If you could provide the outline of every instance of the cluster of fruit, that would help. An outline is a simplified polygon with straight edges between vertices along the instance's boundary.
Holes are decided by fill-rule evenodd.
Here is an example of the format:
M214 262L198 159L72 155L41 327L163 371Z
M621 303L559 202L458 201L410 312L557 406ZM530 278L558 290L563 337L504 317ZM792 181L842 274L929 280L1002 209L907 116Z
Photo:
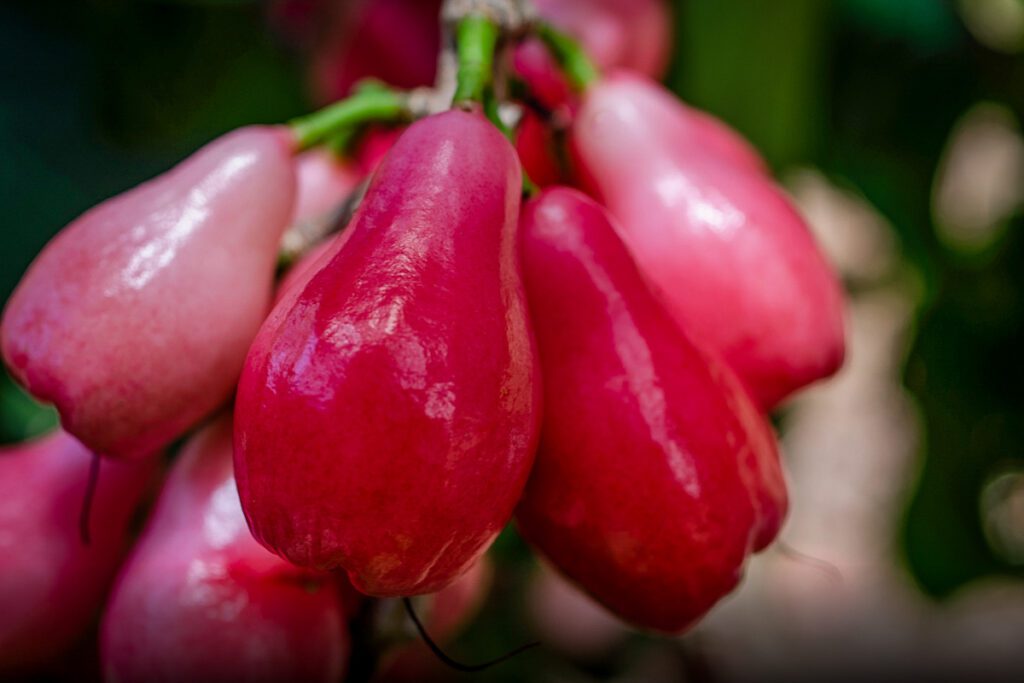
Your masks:
M538 3L597 54L600 71L576 42L512 1L448 3L455 94L444 111L424 112L404 93L376 84L289 126L243 128L210 143L168 173L97 206L64 229L37 258L8 303L2 321L2 353L12 373L33 395L58 407L64 431L0 455L0 544L17 544L0 565L0 671L38 663L88 630L132 536L132 515L152 486L166 448L233 400L233 415L221 414L188 439L106 605L101 629L103 670L113 680L198 679L337 680L345 668L348 621L362 596L420 596L457 587L514 514L519 530L542 556L615 614L642 628L679 633L736 586L748 555L774 540L786 511L786 491L768 411L791 392L838 369L843 353L842 290L802 222L755 152L724 124L679 102L648 75L664 65L664 7L653 1L582 0ZM334 55L344 87L376 65L430 60L440 38L401 15L433 3L376 0L363 7L383 11L385 39ZM344 204L365 176L369 182L348 226L318 243L276 283L283 234ZM73 513L85 493L93 494L88 544L80 541ZM354 30L357 42L379 34Z

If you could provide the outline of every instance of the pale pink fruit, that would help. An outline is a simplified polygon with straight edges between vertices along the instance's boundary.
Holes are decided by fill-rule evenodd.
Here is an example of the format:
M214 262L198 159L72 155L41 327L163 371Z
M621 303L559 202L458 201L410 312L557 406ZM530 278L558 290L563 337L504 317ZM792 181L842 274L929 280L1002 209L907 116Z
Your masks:
M619 67L632 69L655 77L662 77L668 64L671 51L671 17L665 0L534 0L540 15L579 40L597 66L603 69Z
M28 672L60 656L87 632L97 615L128 544L131 518L153 480L158 461L154 458L138 462L102 462L88 518L90 542L86 546L80 534L80 517L94 455L68 434L61 431L29 443L0 449L0 675Z
M66 227L38 256L6 306L1 330L3 355L15 377L37 398L55 403L66 429L97 453L120 457L136 456L158 449L226 400L234 389L247 349L266 314L270 301L279 239L292 214L295 180L291 138L283 128L252 127L238 130L211 143L168 172L97 206Z
M764 407L770 408L798 387L836 372L844 355L843 296L837 277L822 255L803 221L783 192L772 182L755 153L722 124L673 100L661 87L637 74L619 73L589 88L570 135L581 183L618 218L620 231L645 277L656 287L678 324L722 354Z
M243 516L233 476L230 419L222 418L195 436L186 447L169 478L148 529L120 575L102 626L102 660L106 679L122 681L339 681L346 665L348 638L334 577L296 568L262 548L250 535Z
M335 210L341 206L360 182L361 174L358 170L328 151L321 149L312 149L300 155L297 159L297 191L291 223L318 219Z

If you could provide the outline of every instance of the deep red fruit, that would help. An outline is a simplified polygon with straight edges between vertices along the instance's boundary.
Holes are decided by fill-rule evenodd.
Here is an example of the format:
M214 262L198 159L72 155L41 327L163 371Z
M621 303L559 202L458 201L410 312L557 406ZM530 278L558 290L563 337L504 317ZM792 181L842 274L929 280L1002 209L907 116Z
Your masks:
M286 294L268 319L250 350L236 400L236 468L243 506L251 528L264 545L299 565L323 568L344 567L357 589L372 595L408 595L438 591L460 575L483 552L510 517L531 465L537 427L537 371L517 262L516 224L521 178L514 150L494 127L478 115L453 110L412 124L384 159L349 229L345 246L295 295Z
M333 17L325 17L331 23L326 32L326 39L316 50L310 72L313 91L322 101L331 101L348 95L354 84L364 78L378 78L396 87L409 88L428 84L433 80L440 46L440 13L442 0L355 0L343 4L339 3Z
M60 431L34 442L0 449L0 676L30 672L61 655L87 631L98 614L122 556L128 547L130 522L139 502L153 481L157 462L154 458L136 462L102 462L89 516L90 544L85 546L80 535L80 515L94 455L66 433Z
M57 405L64 427L93 451L116 457L142 456L160 448L228 399L234 388L248 348L269 307L279 240L291 217L295 184L290 135L282 128L252 127L238 130L211 143L168 172L95 207L64 229L37 257L7 304L0 332L3 355L15 378L37 397Z
M657 287L677 322L720 352L753 392L763 408L770 408L799 387L836 372L844 355L843 300L838 279L817 248L803 220L766 174L755 155L722 125L681 105L654 83L636 75L621 73L593 86L587 93L570 137L584 185L620 220L621 234L646 278Z
M515 144L524 171L539 188L562 182L563 173L558 156L558 147L553 133L536 113L526 110L516 131Z
M748 552L775 532L785 510L785 493L771 429L725 365L701 351L654 300L601 206L576 191L554 187L525 206L522 219L524 274L544 379L544 419L537 461L516 516L523 534L562 571L615 613L641 627L676 633L688 627L737 584Z
M149 526L119 578L102 625L102 662L107 681L339 681L346 663L348 636L333 577L294 567L262 548L250 535L241 510L232 473L231 419L222 418L195 436L185 448L170 477Z

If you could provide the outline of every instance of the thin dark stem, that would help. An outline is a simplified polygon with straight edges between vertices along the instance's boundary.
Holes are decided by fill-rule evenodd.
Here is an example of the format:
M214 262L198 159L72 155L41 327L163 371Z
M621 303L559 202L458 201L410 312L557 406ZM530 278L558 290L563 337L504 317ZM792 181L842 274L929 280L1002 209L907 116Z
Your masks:
M90 522L92 505L98 483L100 468L100 456L97 454L93 454L87 482L79 517L79 531L82 544L89 547L91 543Z
M402 600L407 613L425 644L438 659L451 668L455 670L468 673L479 672L490 668L520 654L541 644L538 642L532 642L518 647L490 661L474 665L468 665L453 659L444 652L429 635L417 615L409 598L405 596Z

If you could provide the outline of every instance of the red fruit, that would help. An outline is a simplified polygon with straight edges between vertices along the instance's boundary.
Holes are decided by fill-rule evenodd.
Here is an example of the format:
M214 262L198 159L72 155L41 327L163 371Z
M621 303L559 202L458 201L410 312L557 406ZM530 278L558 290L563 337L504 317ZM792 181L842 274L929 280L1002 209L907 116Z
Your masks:
M223 417L190 440L169 478L150 525L119 578L102 624L102 660L106 679L124 681L340 681L347 658L347 630L333 577L294 567L263 549L250 535L241 510L232 473L231 421Z
M434 81L440 45L439 16L442 0L356 0L338 8L322 7L318 10L321 21L327 23L327 38L314 48L311 77L313 91L321 101L332 101L348 95L355 83L363 78L376 78L402 88L428 85ZM659 78L664 74L671 51L671 19L665 0L542 0L536 3L541 15L563 30L579 39L597 65L603 69L625 67ZM517 70L533 86L542 91L537 95L547 104L557 106L570 94L556 64L536 42L528 41L517 53L515 59ZM279 11L281 29L292 34L309 34L309 9L300 5L294 10L295 22Z
M539 116L531 111L526 110L516 132L515 146L524 170L531 180L539 187L545 187L559 182L563 175L559 163L556 141L552 132L545 125Z
M0 676L27 673L63 654L90 629L128 545L130 521L142 497L154 479L157 461L153 459L132 463L102 462L89 516L90 542L86 546L80 535L80 515L94 455L66 433L60 431L34 442L0 449Z
M351 165L344 162L335 155L320 149L314 149L301 154L296 162L297 191L291 221L291 225L301 221L318 219L340 207L360 182L362 174Z
M347 230L339 234L330 236L314 246L285 273L280 282L276 293L275 306L290 293L298 295L313 276L332 259L334 254L341 247L348 236Z
M766 409L772 407L797 388L835 372L842 362L844 347L842 291L836 276L816 246L804 222L781 191L760 171L761 165L744 144L722 126L670 99L657 85L637 75L619 74L593 86L587 93L572 130L571 141L584 184L618 219L621 234L645 277L655 286L678 323L721 353Z
M299 565L323 568L344 567L358 590L381 597L436 592L458 577L481 555L509 518L531 467L537 423L537 372L517 263L516 232L521 176L514 151L498 131L479 115L453 111L420 120L408 129L382 163L350 228L345 246L295 295L284 296L254 342L240 383L236 403L236 468L243 506L253 533L264 545Z
M328 30L328 39L317 49L311 68L312 88L317 97L324 101L331 101L348 95L354 84L363 78L376 78L399 88L410 88L428 84L433 80L440 46L440 11L443 0L357 0L337 14Z
M661 0L540 0L536 5L540 15L563 31L579 40L586 53L600 70L627 68L657 79L663 76L668 63L671 50L671 20L666 3ZM547 108L554 110L564 104L572 104L572 90L556 61L538 39L529 39L516 49L512 63L517 75L527 83L533 97Z
M164 175L99 205L66 227L36 259L7 304L1 329L3 355L13 374L34 396L57 405L64 427L95 452L120 457L143 455L160 448L230 397L247 350L269 307L279 239L291 216L295 183L290 138L283 129L254 127L239 130L208 145Z
M675 632L689 627L738 583L746 557L754 545L776 531L786 505L772 431L730 371L712 355L703 353L654 300L602 208L576 191L555 187L524 207L522 222L524 274L544 380L544 418L537 461L517 513L521 531L554 565L620 617L644 628Z
M575 105L572 87L554 58L539 39L532 38L525 41L515 49L512 58L512 65L517 77L527 84L531 96L540 104L551 111L555 111L564 105L571 107Z

